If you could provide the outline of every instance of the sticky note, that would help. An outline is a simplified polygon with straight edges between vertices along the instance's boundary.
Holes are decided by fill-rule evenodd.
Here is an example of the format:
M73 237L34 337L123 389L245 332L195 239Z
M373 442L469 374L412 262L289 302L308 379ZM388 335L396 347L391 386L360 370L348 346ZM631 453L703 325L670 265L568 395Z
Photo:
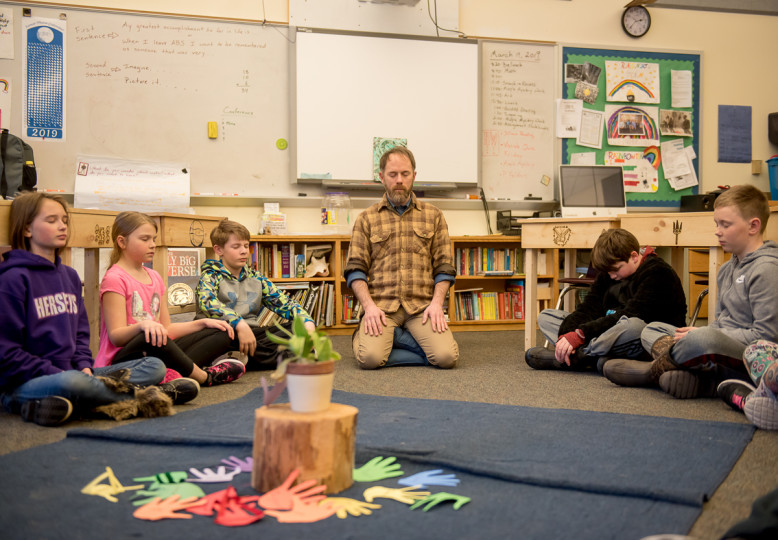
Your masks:
M209 121L208 124L208 137L211 139L216 139L218 136L218 131L217 122L213 121Z

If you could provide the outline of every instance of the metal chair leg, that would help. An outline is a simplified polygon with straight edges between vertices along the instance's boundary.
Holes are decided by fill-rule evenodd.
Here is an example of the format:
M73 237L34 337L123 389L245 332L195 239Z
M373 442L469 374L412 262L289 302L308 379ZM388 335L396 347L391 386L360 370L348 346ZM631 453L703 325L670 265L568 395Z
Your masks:
M701 309L701 305L705 297L708 293L710 289L706 288L699 294L690 322L690 326L695 326L696 321L700 310Z

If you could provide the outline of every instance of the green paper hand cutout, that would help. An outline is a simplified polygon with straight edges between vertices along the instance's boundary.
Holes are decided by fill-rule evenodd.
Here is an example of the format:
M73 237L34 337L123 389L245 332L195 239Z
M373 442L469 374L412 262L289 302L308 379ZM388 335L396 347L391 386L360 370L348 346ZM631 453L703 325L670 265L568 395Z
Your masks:
M389 478L400 476L404 474L399 463L394 463L397 459L394 457L383 458L383 456L379 456L374 458L359 468L354 469L353 476L354 481L359 482L370 482L383 480Z
M376 498L389 498L405 504L412 504L416 501L424 499L430 495L430 491L412 491L421 487L420 485L401 488L391 488L380 486L371 487L364 491L363 496L366 501L371 502Z
M341 497L328 497L318 504L324 504L331 503L333 509L335 509L337 517L341 519L346 519L349 515L356 517L363 515L372 515L372 509L379 509L382 505L374 504L354 499Z
M444 492L440 492L418 501L409 508L413 510L422 506L426 505L423 509L424 513L438 504L447 501L454 501L453 507L456 511L471 500L469 497L462 496Z
M201 498L205 496L204 491L196 484L185 482L180 483L159 485L155 488L136 492L132 499L143 496L147 498L132 501L134 506L141 506L153 501L154 498L166 499L175 495L179 495L182 500L191 497Z

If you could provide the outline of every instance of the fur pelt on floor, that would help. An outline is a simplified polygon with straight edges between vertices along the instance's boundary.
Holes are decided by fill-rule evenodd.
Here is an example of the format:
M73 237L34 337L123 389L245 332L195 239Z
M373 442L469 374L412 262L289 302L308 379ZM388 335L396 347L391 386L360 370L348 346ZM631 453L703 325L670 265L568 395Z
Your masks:
M125 394L132 397L97 407L95 411L117 420L123 420L137 416L148 417L168 416L174 414L172 399L165 394L159 386L149 386L142 389L129 383L130 370L124 369L114 373L109 377L97 377L110 389L119 394Z

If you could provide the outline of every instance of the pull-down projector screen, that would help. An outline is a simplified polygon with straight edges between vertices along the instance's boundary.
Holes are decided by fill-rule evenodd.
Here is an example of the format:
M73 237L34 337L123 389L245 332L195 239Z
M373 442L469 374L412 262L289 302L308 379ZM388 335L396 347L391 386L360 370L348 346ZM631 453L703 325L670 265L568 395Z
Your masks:
M433 182L475 185L478 180L478 48L477 41L367 34L350 34L301 30L297 32L292 72L296 94L292 122L294 131L292 149L296 166L295 179L325 179L355 181L373 181L373 145L375 137L405 139L416 158L419 183Z

